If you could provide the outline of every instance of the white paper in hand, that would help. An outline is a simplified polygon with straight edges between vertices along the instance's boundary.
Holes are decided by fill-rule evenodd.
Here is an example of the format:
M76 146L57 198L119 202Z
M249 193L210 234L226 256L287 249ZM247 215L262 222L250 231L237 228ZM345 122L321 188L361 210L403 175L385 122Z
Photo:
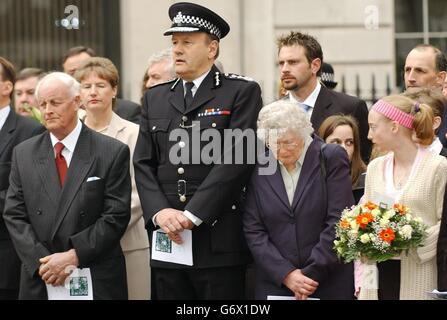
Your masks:
M66 280L64 286L55 287L51 285L46 285L48 296L48 300L93 300L93 288L91 275L90 268L82 268L84 269L75 268L68 278Z
M192 230L185 230L180 233L183 242L180 246L174 242L170 240L166 233L162 229L158 229L153 232L152 241L151 258L155 260L180 264L191 266L193 265L192 248Z
M435 289L431 292L427 292L427 295L432 298L440 300L446 300L447 298L447 292L445 291L441 292Z

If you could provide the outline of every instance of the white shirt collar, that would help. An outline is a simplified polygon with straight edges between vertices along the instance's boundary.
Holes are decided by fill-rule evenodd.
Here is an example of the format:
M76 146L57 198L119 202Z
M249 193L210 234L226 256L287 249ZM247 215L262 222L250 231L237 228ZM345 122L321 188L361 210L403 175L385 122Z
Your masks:
M193 96L194 96L201 84L206 77L209 73L212 70L210 69L202 75L196 79L192 81L194 83L194 87L191 89ZM186 88L185 86L188 81L184 80L181 81L183 81L183 85L185 94L186 94Z
M443 146L439 138L440 137L435 137L435 138L430 146L427 147L428 150L433 153L439 155L443 148Z
M53 148L57 144L55 143L61 142L65 147L71 154L73 153L75 148L82 129L82 124L80 120L78 118L77 123L77 124L74 130L69 134L61 141L60 141L51 133L50 132L50 136Z
M321 85L317 80L317 84L315 88L312 92L305 100L301 102L296 99L296 97L291 93L293 92L289 92L290 101L293 102L300 104L306 105L312 107L310 108L314 108L315 106L316 101L321 90Z
M0 110L0 130L2 129L9 115L11 109L9 105L1 109Z

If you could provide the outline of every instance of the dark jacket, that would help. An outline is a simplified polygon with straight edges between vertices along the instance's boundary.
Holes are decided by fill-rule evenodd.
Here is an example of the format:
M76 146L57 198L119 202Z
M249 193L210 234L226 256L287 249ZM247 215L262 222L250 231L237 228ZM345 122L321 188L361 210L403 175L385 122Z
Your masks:
M257 83L234 75L227 76L220 73L217 68L213 67L200 86L189 108L185 110L183 85L180 78L151 88L145 93L139 136L134 155L135 177L148 231L154 230L152 219L155 214L165 208L173 208L179 210L187 210L201 219L203 223L192 230L194 268L218 267L244 264L247 260L247 250L242 232L241 209L240 197L255 164L221 164L215 159L206 164L200 156L208 142L193 141L193 135L200 135L206 129L215 129L223 137L223 129L255 129L257 116L262 104L260 87ZM171 149L179 145L179 139L184 143L183 148L188 149L187 159L182 159L178 164L171 161L170 156ZM239 142L225 146L222 138L222 143L218 145L223 154L234 147L244 153L247 147ZM173 268L186 268L186 266L152 260L151 265L156 267ZM174 131L184 133L183 137L174 137L175 142L168 138ZM181 201L180 193L186 193L185 203Z
M123 254L120 245L120 240L127 227L130 217L130 201L131 187L129 171L129 150L127 146L114 139L92 131L83 125L82 130L76 145L63 187L61 188L55 163L55 157L49 133L46 132L21 144L14 150L10 182L3 216L15 247L22 262L20 299L47 299L47 294L45 284L38 275L39 259L50 254L67 251L74 248L79 260L79 268L91 268L94 299L127 299L126 273Z
M333 248L335 237L335 225L338 221L344 208L351 206L353 202L349 163L346 152L340 146L328 144L324 152L326 160L326 174L327 202L324 198L322 173L319 158L322 140L315 137L308 149L304 160L292 205L289 202L279 166L274 175L260 175L256 166L249 185L243 220L245 237L254 259L257 273L255 295L257 299L266 299L268 295L294 295L291 291L283 285L283 281L290 272L296 269L301 269L302 273L320 284L312 297L323 299L353 299L354 289L353 265L340 263Z
M20 143L34 136L43 132L45 128L35 121L16 114L12 108L0 132L0 289L17 290L18 292L20 277L20 261L15 251L2 217L7 189L9 186L9 177L11 169L11 160L14 147Z

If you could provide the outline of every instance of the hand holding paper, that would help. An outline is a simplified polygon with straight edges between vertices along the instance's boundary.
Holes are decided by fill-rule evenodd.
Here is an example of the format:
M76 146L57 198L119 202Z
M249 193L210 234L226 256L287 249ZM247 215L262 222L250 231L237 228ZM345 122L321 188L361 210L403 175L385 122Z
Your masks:
M79 262L75 251L76 250L72 249L66 252L56 253L42 258L38 261L42 264L39 268L39 275L46 284L50 285L59 286L63 285L65 280L68 276L70 271L75 267L79 266Z

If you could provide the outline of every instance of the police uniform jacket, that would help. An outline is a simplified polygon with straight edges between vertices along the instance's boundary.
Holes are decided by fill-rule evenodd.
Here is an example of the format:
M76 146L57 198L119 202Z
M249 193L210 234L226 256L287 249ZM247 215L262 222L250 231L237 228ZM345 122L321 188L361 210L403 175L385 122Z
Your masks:
M136 181L147 229L152 231L155 227L151 218L163 208L173 208L179 210L187 210L202 220L202 224L192 229L194 268L230 266L244 264L247 260L247 249L242 231L241 212L241 197L244 188L254 167L254 163L230 164L219 163L218 159L222 159L224 153L242 146L236 153L246 152L247 146L236 141L225 148L223 137L219 145L222 154L205 152L208 141L197 144L197 135L203 134L207 128L223 134L224 129L255 129L258 112L262 106L261 91L257 83L240 76L221 74L214 65L198 89L191 104L185 111L183 81L178 79L156 86L147 91L144 97L140 131L134 156ZM177 163L169 157L172 150L189 150L188 160ZM178 268L186 266L152 260L151 265L157 267ZM210 162L200 158L202 152L214 155L214 159ZM175 129L181 129L183 137L177 137ZM175 138L169 138L170 134L174 134Z

